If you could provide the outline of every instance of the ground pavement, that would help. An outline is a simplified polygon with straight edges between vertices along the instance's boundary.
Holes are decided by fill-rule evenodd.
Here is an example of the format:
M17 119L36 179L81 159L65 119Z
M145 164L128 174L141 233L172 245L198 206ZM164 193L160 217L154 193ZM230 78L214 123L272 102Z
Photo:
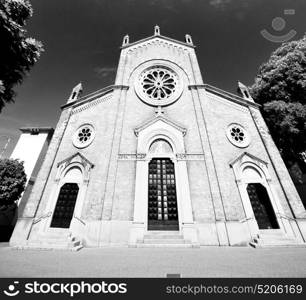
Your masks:
M166 274L181 274L181 277L306 277L306 248L274 248L256 249L249 247L216 247L194 248L111 248L89 249L83 249L77 252L54 250L45 251L39 250L14 250L3 242L0 246L0 277L166 277Z

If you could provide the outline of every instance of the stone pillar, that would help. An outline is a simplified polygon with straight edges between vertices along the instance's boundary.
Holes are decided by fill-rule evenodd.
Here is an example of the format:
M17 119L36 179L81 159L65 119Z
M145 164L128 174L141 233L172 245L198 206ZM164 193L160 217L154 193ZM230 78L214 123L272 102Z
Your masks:
M211 148L205 119L202 106L201 100L205 102L205 99L201 99L196 86L191 88L190 88L194 104L196 116L198 124L199 132L201 139L202 150L204 155L204 159L207 177L208 182L210 187L211 197L213 205L215 211L216 221L225 221L225 214L223 206L221 193L219 185L218 178L216 171Z
M118 157L121 137L125 108L126 98L126 94L128 87L122 86L119 91L114 91L114 100L116 99L118 107L117 108L116 119L113 137L112 142L112 147L109 159L109 164L107 178L106 187L104 195L102 213L102 220L111 220L112 214L113 199L115 188L117 172Z

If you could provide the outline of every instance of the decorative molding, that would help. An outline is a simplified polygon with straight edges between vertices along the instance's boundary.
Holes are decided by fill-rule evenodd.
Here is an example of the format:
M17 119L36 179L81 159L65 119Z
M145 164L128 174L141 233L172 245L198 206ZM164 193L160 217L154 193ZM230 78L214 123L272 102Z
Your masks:
M256 108L257 110L262 106L252 101L247 100L243 98L228 92L213 86L206 84L203 85L207 93L208 92L214 94L221 97L225 99L244 106Z
M176 154L176 156L177 160L194 161L203 161L204 159L204 154L200 154L186 153L180 153Z
M106 95L111 93L115 90L117 89L124 90L128 90L129 88L129 86L125 85L111 85L104 88L91 93L84 96L72 102L65 104L61 106L61 109L65 109L69 107L73 107L74 108L78 107L87 103L101 98L102 97L106 96Z
M72 115L83 111L95 106L99 104L107 101L111 99L113 95L114 94L108 94L104 96L95 100L91 102L85 104L79 107L73 109L72 111Z
M193 85L189 85L188 88L189 90L196 89L205 89L205 85L203 84L197 84Z
M179 161L203 161L204 159L204 154L198 154L186 153L188 154L182 153L178 153L180 154L176 154L176 159ZM125 153L120 153L122 154L118 154L118 160L145 160L146 158L146 154L144 153L131 154Z
M157 35L153 35L144 39L122 46L121 49L123 49L132 48L128 50L134 50L142 46L146 46L151 43L153 43L157 41L161 44L170 45L176 47L177 47L183 50L187 50L189 48L196 48L196 46L192 44L190 44L180 41L161 35L155 36Z
M52 127L23 127L19 129L22 133L30 133L32 135L37 135L41 133L44 133L53 134L54 130Z
M142 160L146 159L146 154L144 153L139 153L135 154L118 154L118 159L121 160Z
M246 152L244 152L235 159L230 162L229 163L230 167L233 168L237 184L239 183L241 184L245 183L245 178L243 178L243 171L245 167L251 167L256 168L262 178L263 182L270 183L271 181L271 177L268 170L268 166L269 164L265 161L253 155Z
M84 172L83 176L83 180L85 184L89 182L89 179L90 169L94 167L94 164L92 163L81 154L77 152L77 153L69 157L62 161L57 164L58 169L57 174L55 180L57 182L59 182L64 172L69 166L74 165L81 165L83 168L82 172Z

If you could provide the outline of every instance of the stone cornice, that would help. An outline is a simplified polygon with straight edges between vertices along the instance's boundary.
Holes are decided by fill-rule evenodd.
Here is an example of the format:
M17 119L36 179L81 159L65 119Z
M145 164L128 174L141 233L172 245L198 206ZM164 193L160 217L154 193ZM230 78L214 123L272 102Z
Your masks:
M208 84L197 84L193 85L189 85L188 88L190 90L194 90L203 89L208 92L226 99L227 100L231 101L244 106L250 106L254 107L258 109L261 105L251 101L245 99L241 97L228 92Z
M123 85L111 85L99 90L84 96L75 100L75 101L65 104L61 106L61 109L65 109L71 107L75 108L76 107L82 105L86 103L97 99L103 96L112 92L117 89L124 90L128 90L129 88L129 86Z
M54 130L52 127L23 127L19 129L22 133L38 134L43 133L53 134Z
M132 43L130 43L120 47L120 49L124 49L135 46L135 45L146 42L150 40L157 39L161 39L181 45L191 48L196 48L196 46L194 45L189 44L184 42L173 39L162 35L154 35L137 41Z

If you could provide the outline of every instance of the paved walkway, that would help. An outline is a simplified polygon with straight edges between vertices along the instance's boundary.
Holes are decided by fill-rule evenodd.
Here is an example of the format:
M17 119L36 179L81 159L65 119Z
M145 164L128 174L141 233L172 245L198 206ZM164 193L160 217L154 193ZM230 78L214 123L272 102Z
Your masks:
M306 277L306 248L276 248L256 249L245 247L210 247L197 249L171 248L117 248L83 249L78 252L63 251L13 250L6 244L0 244L0 277L165 277L167 273L180 273L184 277Z

